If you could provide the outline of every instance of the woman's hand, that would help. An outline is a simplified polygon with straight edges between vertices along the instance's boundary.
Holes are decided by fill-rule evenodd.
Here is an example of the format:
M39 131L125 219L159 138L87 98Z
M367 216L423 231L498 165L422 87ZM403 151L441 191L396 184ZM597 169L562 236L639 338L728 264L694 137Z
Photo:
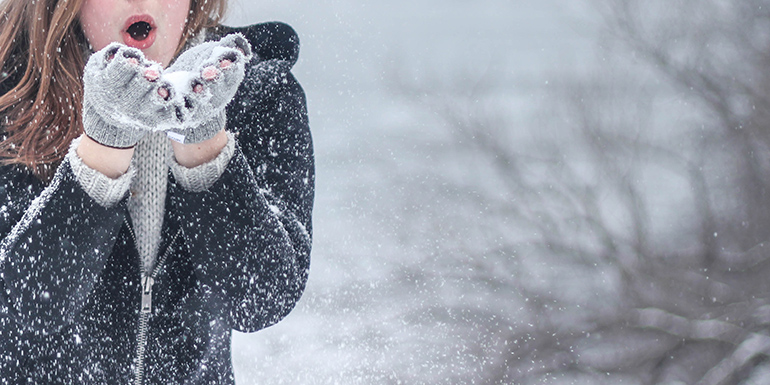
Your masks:
M187 168L192 168L208 162L212 160L218 156L223 148L227 145L228 137L225 130L221 130L211 138L201 142L195 143L180 143L176 141L171 141L175 159L178 164Z
M86 134L96 142L109 147L118 148L131 148L148 132L167 129L177 123L177 115L172 103L175 91L172 86L161 78L161 69L160 64L147 60L140 50L116 43L112 43L89 58L84 71L83 123Z
M175 93L172 101L177 112L180 124L169 130L169 137L180 143L200 143L212 138L223 130L226 119L225 108L235 94L245 74L245 65L251 57L251 49L247 40L241 34L231 34L215 42L207 42L191 48L180 55L172 65L163 72L160 79L173 85Z
M116 177L127 170L133 151L129 150L147 133L159 130L166 131L177 143L173 144L176 159L184 167L193 167L214 159L228 141L224 129L226 119L225 108L236 92L244 76L246 64L251 57L251 49L246 39L240 34L233 34L214 42L203 43L184 52L166 71L157 63L147 60L141 51L116 43L111 44L90 57L84 75L84 127L86 134L77 151L87 165L111 177Z
M108 147L97 142L86 135L81 140L76 150L78 157L82 160L84 164L110 178L116 179L126 172L130 166L131 161L134 152L134 148L121 149L119 148Z

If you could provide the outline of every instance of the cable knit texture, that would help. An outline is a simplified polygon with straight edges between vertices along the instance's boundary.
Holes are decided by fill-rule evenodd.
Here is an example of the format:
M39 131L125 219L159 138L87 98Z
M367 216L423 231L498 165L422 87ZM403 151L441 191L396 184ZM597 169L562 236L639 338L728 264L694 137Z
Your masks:
M133 224L135 236L139 241L137 247L145 269L150 272L154 264L160 242L167 188L168 169L166 159L171 156L172 150L170 143L164 132L155 132L147 135L138 142L133 158L137 171L131 185L131 195L127 205Z
M112 207L123 198L130 189L131 194L127 204L137 239L142 240L137 246L144 267L148 272L154 265L160 243L167 191L169 166L180 185L189 191L198 192L207 190L222 174L233 155L235 147L235 136L228 132L228 142L218 156L211 161L193 168L187 168L178 164L173 158L173 151L165 132L158 131L145 136L137 144L131 165L127 173L116 179L112 179L84 164L75 151L81 139L74 140L67 156L77 180L89 196L104 207Z
M77 180L84 190L100 205L108 208L113 206L119 202L126 194L129 190L130 183L136 170L132 163L128 171L117 179L113 179L87 166L77 154L76 150L83 137L79 137L72 141L66 158Z

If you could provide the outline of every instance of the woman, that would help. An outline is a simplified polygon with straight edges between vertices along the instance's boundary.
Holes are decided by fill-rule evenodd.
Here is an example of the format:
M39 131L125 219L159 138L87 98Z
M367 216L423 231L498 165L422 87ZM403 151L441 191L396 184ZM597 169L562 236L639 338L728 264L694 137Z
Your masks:
M313 154L303 91L289 71L298 55L298 40L292 29L281 23L265 23L235 30L217 24L226 2L207 0L5 0L0 11L0 57L3 63L0 103L5 138L0 147L4 165L0 170L0 361L0 384L71 384L234 384L230 354L231 329L253 332L279 321L292 309L305 287L309 263L314 177Z

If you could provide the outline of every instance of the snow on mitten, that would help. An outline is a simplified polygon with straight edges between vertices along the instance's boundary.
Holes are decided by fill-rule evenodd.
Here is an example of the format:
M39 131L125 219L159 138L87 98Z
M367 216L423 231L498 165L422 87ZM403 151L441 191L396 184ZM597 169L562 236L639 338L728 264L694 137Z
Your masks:
M184 143L197 143L211 138L225 126L226 116L225 108L235 94L244 77L246 63L251 59L251 49L248 42L243 35L235 33L224 37L220 41L202 43L183 52L172 65L165 70L161 77L164 82L171 84L175 91L172 101L177 115L178 125L166 131L171 139Z
M117 43L113 43L91 55L85 67L84 74L83 123L86 134L96 141L107 146L119 148L128 148L134 146L147 132L166 129L175 122L176 115L170 101L174 95L171 86L160 79L162 68L160 64L146 59L140 50Z

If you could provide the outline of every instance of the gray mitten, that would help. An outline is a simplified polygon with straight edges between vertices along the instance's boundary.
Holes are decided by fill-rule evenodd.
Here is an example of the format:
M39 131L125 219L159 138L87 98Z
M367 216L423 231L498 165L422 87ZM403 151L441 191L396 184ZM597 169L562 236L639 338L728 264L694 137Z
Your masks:
M171 103L173 92L172 86L160 78L162 66L147 59L140 50L117 43L113 43L90 56L85 68L84 75L83 124L86 134L96 141L107 146L119 148L128 148L134 146L147 132L166 129L175 123L176 115Z
M172 85L174 92L172 99L179 123L166 132L172 139L184 143L197 143L211 138L225 126L226 117L225 108L235 94L244 77L246 63L251 59L251 47L242 34L230 34L218 41L203 43L189 49L180 55L174 63L163 72L161 80Z

